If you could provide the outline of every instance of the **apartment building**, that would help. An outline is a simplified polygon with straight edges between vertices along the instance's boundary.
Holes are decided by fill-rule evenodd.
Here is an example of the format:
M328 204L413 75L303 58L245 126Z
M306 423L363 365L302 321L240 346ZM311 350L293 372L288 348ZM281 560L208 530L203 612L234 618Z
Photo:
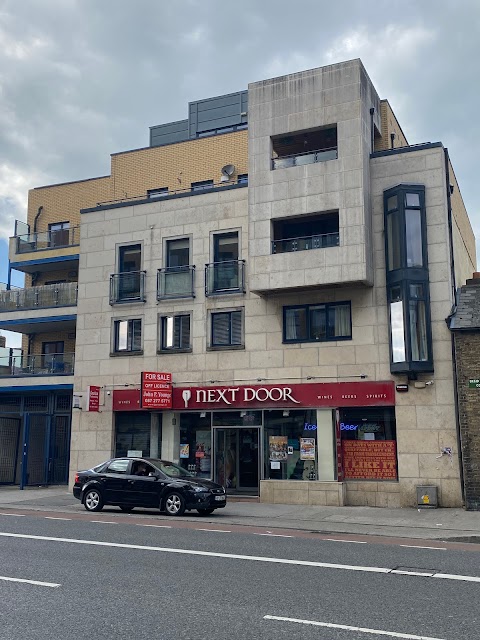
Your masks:
M463 504L451 338L446 322L455 301L455 292L476 269L475 240L446 149L440 142L409 145L387 100L380 100L360 60L351 61L250 84L247 91L189 103L188 119L150 128L150 147L112 154L111 176L31 190L27 228L17 227L10 249L10 267L26 273L26 288L18 292L9 286L0 299L0 327L24 333L22 353L10 355L11 368L0 381L0 424L10 440L10 481L34 482L29 460L36 460L47 474L56 450L57 407L72 401L70 451L63 449L63 463L70 459L70 474L113 456L148 455L173 460L190 472L222 482L230 492L259 495L262 501L306 504L400 506L417 504L418 487L436 486L442 507ZM142 372L158 373L165 387L153 401L141 386ZM21 443L28 445L28 463L20 464ZM46 397L49 411L36 408Z

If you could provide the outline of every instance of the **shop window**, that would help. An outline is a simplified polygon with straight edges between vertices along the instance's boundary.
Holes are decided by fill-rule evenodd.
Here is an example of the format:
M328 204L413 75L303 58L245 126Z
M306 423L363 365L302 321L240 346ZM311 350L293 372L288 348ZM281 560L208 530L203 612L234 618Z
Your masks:
M141 457L150 455L151 420L150 413L144 412L122 412L115 414L115 457L124 457L134 450ZM158 440L157 444L159 453L161 450L161 428L159 428Z
M264 463L265 479L280 480L316 480L318 476L318 458L316 410L273 410L264 412L264 446L265 458Z
M357 408L341 409L339 413L339 422L342 452L342 460L343 476L345 480L397 480L397 461L395 411L393 407L378 408L369 407L367 408Z
M212 470L212 447L211 434L210 413L203 414L195 413L182 413L180 416L180 440L179 465L183 468L199 477L206 478L210 478Z
M405 373L411 378L415 378L418 372L433 372L433 364L429 293L429 275L427 259L427 234L425 204L425 191L423 186L403 184L384 192L384 210L386 234L385 244L387 273L386 274L390 324L391 373Z
M113 349L113 353L118 354L122 353L129 354L142 354L142 323L141 319L131 319L129 320L115 320L113 324L114 330Z
M284 307L283 336L283 342L305 342L346 340L351 339L352 334L351 321L351 306L350 302Z
M237 310L217 312L211 314L211 340L210 347L214 348L229 347L243 347L243 310Z
M190 314L181 314L177 315L160 316L160 351L191 351L191 332L190 328L191 322L191 318Z

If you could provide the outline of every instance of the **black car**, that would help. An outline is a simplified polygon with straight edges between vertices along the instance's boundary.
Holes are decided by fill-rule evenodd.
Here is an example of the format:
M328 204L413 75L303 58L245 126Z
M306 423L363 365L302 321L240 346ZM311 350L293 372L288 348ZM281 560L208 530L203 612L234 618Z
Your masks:
M73 491L74 497L80 500L88 512L100 511L104 505L118 505L122 511L129 512L135 507L157 508L169 515L180 516L187 510L196 510L202 515L209 515L216 509L226 507L226 495L225 488L209 480L198 478L183 468L171 462L150 458L116 458L107 461L89 470L76 473Z

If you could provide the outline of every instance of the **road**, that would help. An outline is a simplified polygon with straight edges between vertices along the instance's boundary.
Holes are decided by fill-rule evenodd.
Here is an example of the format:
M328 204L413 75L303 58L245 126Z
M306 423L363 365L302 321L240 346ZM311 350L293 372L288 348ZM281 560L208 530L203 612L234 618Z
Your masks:
M71 514L20 514L13 511L0 513L0 640L47 640L87 638L98 640L201 640L294 639L325 640L381 640L397 638L448 640L477 640L480 636L480 553L477 545L457 545L439 542L378 539L365 536L321 536L293 530L282 532L225 526L200 518L188 523L163 516L121 515L112 510L76 518Z

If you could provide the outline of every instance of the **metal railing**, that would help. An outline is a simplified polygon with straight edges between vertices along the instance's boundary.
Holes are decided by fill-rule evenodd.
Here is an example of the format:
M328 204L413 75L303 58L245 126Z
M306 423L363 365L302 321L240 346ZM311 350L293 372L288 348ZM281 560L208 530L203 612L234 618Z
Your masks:
M311 151L272 158L272 168L275 169L304 165L336 159L338 158L338 152L337 147L330 148Z
M77 304L78 287L76 282L37 286L23 289L16 288L9 290L0 290L0 312L11 311L22 309L53 308L63 306L73 306Z
M41 232L34 232L24 235L16 236L16 253L25 253L42 250L79 245L80 241L80 227L76 226L68 229L64 229Z
M110 304L130 302L145 302L145 285L146 271L133 271L114 274L110 275Z
M218 294L241 293L245 293L245 260L233 260L229 261L212 263L205 265L205 296Z
M194 289L195 265L186 265L184 266L163 268L158 270L157 275L157 299L182 298L194 297Z
M272 241L272 254L300 251L339 246L339 232L295 238L282 239Z
M0 356L0 376L8 377L13 376L61 375L73 375L74 371L74 353L25 354L15 355L13 352L17 350L12 349L12 354L7 356Z

